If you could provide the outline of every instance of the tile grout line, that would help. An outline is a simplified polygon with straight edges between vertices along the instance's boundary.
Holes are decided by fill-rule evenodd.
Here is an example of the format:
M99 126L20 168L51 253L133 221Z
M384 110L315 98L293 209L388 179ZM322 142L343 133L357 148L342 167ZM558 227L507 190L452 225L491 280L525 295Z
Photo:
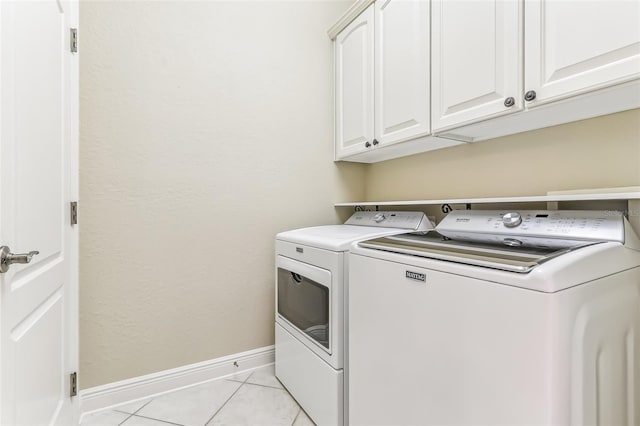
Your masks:
M271 386L267 385L254 383L248 382L241 382L236 380L226 379L229 381L235 382L237 383L241 383L249 385L264 387L274 389L280 390L284 390L284 388L280 387Z
M154 400L152 399L148 401L132 413L124 411L121 410L117 408L113 408L113 411L119 412L120 413L134 415Z
M301 407L300 407L297 414L296 415L293 420L291 424L291 426L293 426L300 415L301 411L302 411Z
M120 423L118 423L118 426L120 426L122 425L134 415L129 413L124 413L116 410L112 410L120 413L129 415Z
M144 404L133 413L134 414L136 414L152 402L154 401L154 398L153 398L148 401L148 402Z
M150 399L150 400L141 406L141 407L134 411L134 413L127 413L116 409L112 410L120 413L127 414L130 415L124 420L120 423L117 425L119 426L123 425L128 420L146 406L154 400L152 399Z
M151 417L149 417L141 415L132 414L130 417L136 417L148 419L172 425L179 426L184 426L184 425L163 420Z
M252 372L229 397L220 407L207 421L204 426L207 426L215 417L226 405L241 388L254 373L255 372ZM237 383L240 381L233 381Z

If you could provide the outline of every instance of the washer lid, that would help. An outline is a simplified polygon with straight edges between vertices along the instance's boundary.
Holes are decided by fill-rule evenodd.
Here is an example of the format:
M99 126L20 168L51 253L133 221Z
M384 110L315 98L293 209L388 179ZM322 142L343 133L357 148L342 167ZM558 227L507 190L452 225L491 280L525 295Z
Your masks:
M437 273L452 274L469 278L478 283L490 283L509 286L546 293L553 293L591 282L608 276L613 280L637 280L640 273L640 251L630 249L618 242L600 242L577 248L573 248L559 255L548 257L526 273L515 273L502 267L471 264L470 260L457 256L449 260L439 259L434 256L416 255L400 253L383 248L363 247L363 241L351 247L351 253L356 256L364 256L381 261L379 267L384 268L387 263L404 265L410 271L426 273L429 281L430 270L436 272L435 276L445 277ZM398 236L398 239L414 239L408 236ZM403 274L397 279L406 279ZM521 247L518 251L528 249ZM534 256L536 252L528 252ZM506 264L500 260L501 266ZM472 247L478 247L476 242ZM446 285L446 280L441 282ZM457 245L456 241L451 244Z
M376 227L349 225L329 225L305 228L282 232L276 235L275 239L335 251L347 251L352 243L367 239L412 232L412 230L405 229Z
M592 242L560 248L512 247L481 243L449 240L436 232L431 232L426 235L412 235L390 236L359 242L360 247L433 259L520 273L527 273L537 266L551 259L587 245L596 244Z

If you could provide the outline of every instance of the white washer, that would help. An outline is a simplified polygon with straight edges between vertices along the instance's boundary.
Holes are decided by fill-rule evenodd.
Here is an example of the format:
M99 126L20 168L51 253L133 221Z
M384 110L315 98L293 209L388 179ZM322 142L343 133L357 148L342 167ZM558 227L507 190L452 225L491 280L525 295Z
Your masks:
M424 232L434 227L422 212L356 212L344 225L311 227L284 232L276 235L276 316L275 335L276 357L275 368L277 377L298 402L314 422L319 425L343 425L345 421L345 388L344 371L346 364L345 342L347 330L345 308L347 304L345 300L348 268L346 253L353 242L371 238L413 232Z
M349 318L349 413L351 425L563 425L640 425L640 256L638 239L619 212L550 211L504 212L492 211L453 211L436 227L437 231L421 237L393 237L376 239L355 244L350 253Z

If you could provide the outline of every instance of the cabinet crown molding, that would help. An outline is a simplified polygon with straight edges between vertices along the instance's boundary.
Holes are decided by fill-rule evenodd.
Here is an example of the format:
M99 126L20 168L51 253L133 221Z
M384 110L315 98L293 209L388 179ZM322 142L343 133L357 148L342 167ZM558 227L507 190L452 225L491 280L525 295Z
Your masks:
M327 33L331 40L335 40L336 36L346 27L369 6L376 0L356 0L352 5L338 20L327 32Z

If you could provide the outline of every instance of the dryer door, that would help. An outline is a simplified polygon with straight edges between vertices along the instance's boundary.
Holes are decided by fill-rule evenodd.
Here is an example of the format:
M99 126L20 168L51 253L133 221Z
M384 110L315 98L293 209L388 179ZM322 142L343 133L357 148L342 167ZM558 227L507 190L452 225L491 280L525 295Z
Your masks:
M331 311L331 275L330 271L280 256L277 256L277 312L279 317L284 319L298 331L302 333L315 344L331 355L331 331L330 327Z

